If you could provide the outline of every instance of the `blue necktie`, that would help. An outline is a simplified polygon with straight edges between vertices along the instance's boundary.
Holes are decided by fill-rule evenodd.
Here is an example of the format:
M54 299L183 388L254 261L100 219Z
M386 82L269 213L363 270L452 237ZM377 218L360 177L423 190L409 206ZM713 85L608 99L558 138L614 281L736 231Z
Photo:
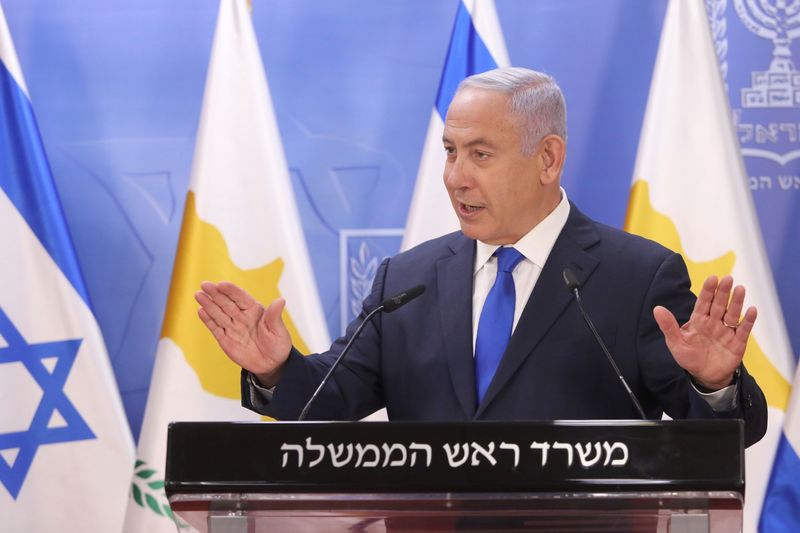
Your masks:
M523 255L512 247L501 247L494 253L498 260L498 269L495 283L488 294L481 313L476 340L475 353L475 360L477 395L478 404L480 404L493 377L504 353L512 333L516 295L512 273L517 264L523 259Z

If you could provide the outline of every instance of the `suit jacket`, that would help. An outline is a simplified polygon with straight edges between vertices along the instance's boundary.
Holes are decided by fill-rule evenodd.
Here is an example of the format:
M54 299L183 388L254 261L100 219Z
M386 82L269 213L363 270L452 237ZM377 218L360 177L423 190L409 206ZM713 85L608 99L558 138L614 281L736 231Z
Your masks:
M627 393L581 317L572 294L566 288L561 274L567 266L573 270L582 284L582 301L621 371L649 418L659 419L664 411L673 418L744 418L747 445L759 440L766 430L766 401L759 387L743 367L738 379L734 409L716 413L691 385L688 374L675 363L651 312L657 304L669 308L682 324L689 318L695 300L683 258L658 244L594 222L572 205L568 220L554 246L520 318L500 364L482 402L477 405L472 338L472 291L475 242L458 232L430 241L382 262L369 295L364 301L362 314L328 352L305 357L293 350L282 372L280 383L263 413L279 419L295 419L365 314L376 307L382 300L418 284L426 285L425 294L391 314L379 314L365 329L308 414L313 419L358 419L384 406L391 420L472 420L635 419L639 417ZM251 408L249 385L243 373L243 406Z

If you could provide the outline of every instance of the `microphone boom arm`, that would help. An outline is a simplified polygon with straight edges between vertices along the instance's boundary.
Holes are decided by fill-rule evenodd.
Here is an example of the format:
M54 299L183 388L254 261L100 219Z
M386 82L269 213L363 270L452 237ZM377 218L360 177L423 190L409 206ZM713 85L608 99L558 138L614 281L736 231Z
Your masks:
M563 276L566 284L569 291L574 294L577 305L582 316L615 372L628 394L636 409L644 421L648 419L638 400L629 386L606 346L588 315L585 311L582 302L579 289L580 283L570 269L564 269Z
M371 320L374 315L384 310L384 304L381 304L367 315L355 331L344 348L322 380L317 388L305 405L298 418L298 421L304 421L312 404L343 359L343 356L349 351L350 347L360 334L363 329Z
M405 291L384 300L378 306L365 316L322 380L317 388L303 408L297 420L302 422L307 417L309 409L336 369L349 351L353 343L359 336L364 327L368 324L375 315L382 311L389 313L393 312L419 296L425 292L425 285L417 285Z

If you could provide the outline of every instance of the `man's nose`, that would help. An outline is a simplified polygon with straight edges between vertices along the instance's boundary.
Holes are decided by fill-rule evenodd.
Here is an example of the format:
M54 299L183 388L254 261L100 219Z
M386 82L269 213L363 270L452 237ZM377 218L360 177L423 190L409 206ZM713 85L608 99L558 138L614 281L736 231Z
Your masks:
M444 175L444 182L447 188L457 189L462 188L468 185L469 180L463 160L457 157L456 159L445 164Z

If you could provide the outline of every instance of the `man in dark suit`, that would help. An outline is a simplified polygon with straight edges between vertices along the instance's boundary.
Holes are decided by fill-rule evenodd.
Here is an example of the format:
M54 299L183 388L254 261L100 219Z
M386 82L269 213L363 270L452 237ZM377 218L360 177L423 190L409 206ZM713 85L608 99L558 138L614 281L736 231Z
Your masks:
M518 420L639 418L638 412L579 314L573 295L566 289L561 275L567 267L578 277L585 306L648 418L660 418L663 412L675 418L744 418L746 444L758 441L766 430L767 409L764 395L740 362L757 313L751 306L741 319L745 291L729 278L706 280L696 302L682 257L657 244L593 222L570 203L559 183L566 153L566 112L562 92L549 76L525 69L506 67L464 79L448 110L443 138L447 159L443 178L462 231L434 239L381 263L361 318L386 298L420 283L428 288L421 297L391 314L380 315L368 326L310 412L314 419L357 419L385 406L391 420L450 420L495 419ZM199 315L231 359L243 368L243 405L282 420L295 418L358 325L357 320L328 352L304 357L292 348L291 339L280 317L285 302L280 298L265 308L233 284L205 282L196 297L201 306Z

